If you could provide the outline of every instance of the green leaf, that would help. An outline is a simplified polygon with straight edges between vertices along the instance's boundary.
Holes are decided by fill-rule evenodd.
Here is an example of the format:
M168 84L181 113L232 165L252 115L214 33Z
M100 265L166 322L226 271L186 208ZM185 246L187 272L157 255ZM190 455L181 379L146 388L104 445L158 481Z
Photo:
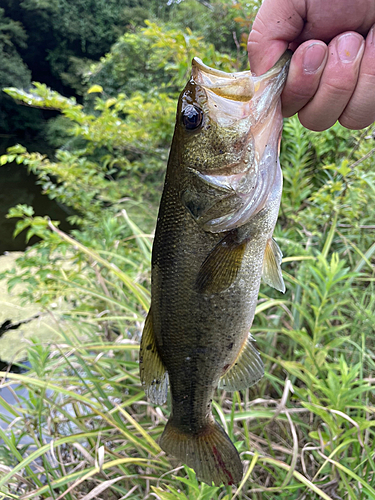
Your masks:
M172 492L167 492L158 487L151 486L151 488L157 495L162 500L176 500L183 499L187 500L187 497L181 492L179 492L173 488L169 487Z
M348 159L344 159L341 163L340 167L339 167L338 171L344 178L350 171L351 173L351 169L349 165L349 161Z
M93 93L102 93L103 91L103 89L101 85L95 84L89 88L87 92L88 94Z
M1 155L0 158L0 165L4 165L8 163L8 155L4 154L5 155Z
M31 222L29 219L24 219L17 222L16 227L13 233L13 237L15 237L19 234L26 228L30 226Z

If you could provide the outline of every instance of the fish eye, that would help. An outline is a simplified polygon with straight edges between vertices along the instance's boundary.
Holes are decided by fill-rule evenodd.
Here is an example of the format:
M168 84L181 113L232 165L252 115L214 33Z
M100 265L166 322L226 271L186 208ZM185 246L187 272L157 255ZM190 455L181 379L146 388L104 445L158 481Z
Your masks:
M198 128L202 124L203 118L203 111L197 106L189 104L184 109L182 113L182 122L187 130L193 130Z

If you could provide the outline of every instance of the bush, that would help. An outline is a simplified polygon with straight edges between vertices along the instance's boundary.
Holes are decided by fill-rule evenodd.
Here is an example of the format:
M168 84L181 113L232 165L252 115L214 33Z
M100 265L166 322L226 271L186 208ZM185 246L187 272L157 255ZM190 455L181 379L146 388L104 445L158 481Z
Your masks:
M38 301L46 308L59 297L67 304L61 325L55 327L62 340L49 347L36 342L28 348L28 374L2 373L3 386L26 389L28 396L12 407L0 398L4 413L0 418L8 427L0 430L0 490L5 498L94 498L105 493L110 498L142 499L152 495L160 499L322 498L326 500L341 498L362 499L375 498L373 379L370 374L374 368L373 329L373 210L375 195L372 166L373 138L371 131L351 132L337 125L319 135L305 130L294 117L285 122L281 156L285 179L281 212L275 235L286 256L283 267L287 290L285 297L262 285L253 328L266 364L266 375L256 387L230 396L220 390L214 403L215 415L235 441L247 469L238 491L198 484L193 472L161 454L157 441L170 410L147 403L139 381L137 358L143 319L148 307L152 216L135 219L140 206L155 213L173 125L176 90L185 77L188 68L185 57L192 47L206 58L213 49L189 31L181 39L181 34L150 23L142 35L169 65L149 72L162 82L161 89L132 88L131 79L121 81L122 71L115 62L122 43L128 51L140 42L136 35L122 39L114 52L101 62L110 68L101 83L93 81L88 95L98 95L86 108L37 83L31 94L8 88L8 94L36 105L61 111L71 140L51 159L17 145L0 158L0 163L25 163L38 177L46 194L74 208L77 214L70 219L80 227L68 236L46 217L34 217L32 208L21 204L8 214L19 219L16 232L27 230L27 239L36 234L41 240L17 262L20 269L4 275L10 287L22 281L26 286L23 299ZM107 96L104 82L115 74L112 90L124 85L125 93ZM212 60L228 70L236 61L216 53ZM164 79L171 66L176 79L169 85Z

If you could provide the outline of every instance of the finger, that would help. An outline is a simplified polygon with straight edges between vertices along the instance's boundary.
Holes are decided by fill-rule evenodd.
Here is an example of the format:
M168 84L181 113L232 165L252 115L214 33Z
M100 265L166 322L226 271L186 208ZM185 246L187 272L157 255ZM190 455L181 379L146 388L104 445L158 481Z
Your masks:
M307 128L317 131L322 131L332 126L338 119L346 107L354 91L358 77L360 65L364 49L364 40L362 36L354 32L347 32L333 39L328 47L328 57L327 62L323 71L318 89L312 100L299 112L299 118L302 124Z
M354 31L366 36L375 20L375 3L371 0L357 0L353 1L345 0L305 0L301 3L306 3L306 15L304 27L298 38L295 42L298 44L310 39L318 39L328 43L335 37L347 31ZM295 0L291 0L293 4L297 2Z
M303 2L299 2L300 7L296 9L289 0L264 0L254 21L248 40L248 50L251 70L258 75L263 74L274 65L287 48L289 43L297 37L303 29L304 23L303 18L304 14L302 6Z
M296 49L302 42L313 39L318 39L327 43L340 34L350 30L356 31L365 36L370 29L375 19L375 3L368 0L357 0L353 2L338 0L306 0L302 1L292 0L264 0L254 21L253 27L248 39L248 48L251 70L258 75L263 73L272 67L286 49L289 43L292 50Z
M339 119L340 123L345 127L352 129L360 129L366 127L375 121L375 98L374 94L375 82L375 26L373 26L366 39L365 48L360 67L358 81L354 92L348 104Z
M288 117L293 115L305 106L315 94L319 86L320 80L322 74L327 60L328 50L326 44L318 40L312 40L302 44L294 53L291 62L287 81L282 96L283 115Z

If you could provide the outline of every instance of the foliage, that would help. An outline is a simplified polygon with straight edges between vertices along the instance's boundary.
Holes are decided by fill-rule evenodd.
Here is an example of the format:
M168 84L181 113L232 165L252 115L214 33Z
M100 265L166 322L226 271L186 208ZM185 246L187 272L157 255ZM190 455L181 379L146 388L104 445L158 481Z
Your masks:
M168 72L161 71L160 62L165 59L156 57L158 52L149 39L143 41L140 32L146 18L159 24L165 23L177 34L172 36L177 44L182 38L188 39L187 28L194 31L196 37L203 36L207 44L214 44L217 49L236 57L237 69L247 64L246 53L239 48L246 45L247 34L260 0L239 0L235 2L224 0L215 0L201 2L197 0L171 1L147 0L79 0L72 3L68 0L53 1L39 0L3 0L0 18L0 61L4 70L0 76L0 88L11 85L26 89L30 86L30 71L36 80L51 86L66 95L84 96L93 77L104 81L107 94L112 96L124 91L128 94L136 90L144 91L172 74L171 67ZM14 144L12 133L24 131L24 140L41 139L39 147L44 152L49 151L49 146L58 146L52 134L56 127L48 122L55 117L52 113L36 113L34 109L16 106L8 99L3 96L0 100L2 112L0 124L1 132L6 135L0 142L7 146ZM115 41L119 40L112 51L112 58L96 63Z
M122 91L128 95L135 91L143 91L152 89L156 92L161 89L170 92L179 92L187 80L190 70L190 61L198 54L212 65L224 71L231 71L235 66L235 60L228 55L219 53L212 44L206 43L200 35L192 32L190 28L179 29L175 27L165 26L146 20L145 23L147 27L126 33L113 45L110 52L101 59L100 63L92 66L89 75L89 83L98 84L105 88L106 92L111 96Z
M39 83L34 83L34 88L28 92L14 88L4 89L10 96L29 105L61 111L66 120L65 131L73 139L55 152L55 161L51 161L44 155L37 153L28 153L22 145L8 149L9 154L1 157L1 164L15 160L24 164L37 175L45 193L50 197L74 209L78 215L71 217L73 223L90 224L101 214L103 207L111 208L113 214L119 210L119 200L130 196L135 200L155 201L160 192L163 174L174 123L176 89L180 87L190 71L190 61L193 55L199 53L209 61L226 70L233 68L233 62L230 57L216 53L213 46L205 44L199 36L194 35L188 30L183 34L176 30L164 29L154 23L148 23L148 27L133 35L125 35L118 44L119 49L147 41L154 52L155 59L151 57L151 65L161 60L167 61L163 79L171 81L168 87L152 87L147 92L135 91L128 97L123 91L115 97L110 97L97 82L88 89L88 96L96 95L91 106L92 111L87 110L73 98L67 98ZM116 45L114 51L105 58L115 65L117 75L121 71ZM159 83L154 73L150 73L149 86ZM176 75L173 79L170 74Z
M27 40L27 34L20 23L5 16L4 8L0 8L0 66L2 70L0 74L0 88L12 85L22 87L30 85L31 73L21 56L19 51L26 46ZM11 132L18 129L24 125L25 116L21 112L21 116L18 116L17 107L10 99L0 95L0 130L3 132Z
M73 3L66 0L55 1L35 0L25 0L21 3L14 0L5 0L4 6L9 16L24 27L29 36L29 53L23 55L33 69L41 64L35 59L43 54L47 60L50 73L64 84L79 91L82 87L76 71L84 61L97 60L116 40L126 29L127 25L133 20L133 10L138 14L134 17L138 18L142 12L142 20L150 16L156 8L157 3L140 0L136 2L129 0L97 0L93 1L83 0L78 0Z
M55 152L55 162L38 153L28 153L24 147L18 146L9 149L9 154L2 157L2 162L8 162L17 158L17 163L23 163L36 174L45 193L77 211L77 216L71 217L72 222L88 223L100 214L105 206L110 206L112 211L117 211L119 200L129 196L139 200L155 199L155 194L161 183L163 165L167 157L167 141L172 129L174 110L174 103L165 93L154 97L140 94L133 95L131 99L126 99L125 95L120 95L116 98L96 98L95 108L96 114L87 114L74 100L67 99L47 89L44 85L36 84L35 94L8 91L12 95L32 101L36 104L46 105L62 111L65 117L69 118L69 133L73 139L70 147L69 143ZM122 119L125 113L126 119Z
M185 0L181 2L176 2L170 1L170 5L169 19L173 24L182 28L187 26L193 31L201 34L206 41L214 44L217 49L232 53L235 52L237 56L239 65L242 64L248 65L246 52L239 47L246 48L248 35L255 15L261 3L259 0L237 0L229 2L226 0L213 0L209 1Z
M216 416L236 441L247 469L245 478L237 491L198 484L193 472L186 467L176 470L168 457L161 456L157 442L168 414L168 408L156 408L146 402L139 382L137 358L141 313L148 308L148 295L140 285L138 271L121 263L121 271L114 264L120 256L112 253L109 260L56 229L50 222L32 218L32 210L22 209L28 215L30 225L50 247L60 242L67 244L66 260L81 262L81 272L66 275L66 266L43 282L44 290L53 281L60 281L62 294L78 302L58 329L62 340L51 349L36 342L29 347L28 358L31 367L26 374L7 374L2 387L27 388L29 397L22 399L22 404L12 407L0 398L4 411L3 422L13 422L10 432L0 431L3 442L0 448L3 466L0 487L6 496L22 493L27 498L46 498L52 493L73 499L106 491L136 499L144 498L151 479L151 490L161 499L178 499L257 498L287 496L332 499L350 492L349 498L372 498L374 494L372 449L373 435L372 380L366 380L365 371L373 369L374 354L363 335L360 323L354 326L337 313L360 310L354 296L349 304L344 293L349 288L348 279L358 279L358 273L347 274L344 260L333 252L329 260L320 253L314 266L307 267L311 275L309 280L291 280L290 287L303 286L305 296L299 300L263 300L257 308L257 324L254 328L267 361L266 377L257 388L233 395L232 402L224 392L215 405ZM137 240L138 253L149 259L149 242L127 219ZM38 458L49 481L43 482L39 473L30 466ZM79 308L86 293L97 307ZM296 326L291 320L293 305L301 315ZM269 328L269 322L286 323L286 327ZM351 328L351 339L341 331ZM279 368L290 373L288 381ZM274 338L271 343L266 340L271 334ZM137 304L137 310L131 311L132 304ZM32 440L25 444L26 434Z
M2 70L0 83L1 87L12 85L22 86L30 82L30 72L23 62L17 50L17 47L25 47L27 36L21 24L4 16L4 9L0 8L0 63Z
M245 465L245 476L238 489L214 487L198 483L193 472L162 453L157 443L169 414L169 407L158 407L146 402L138 374L139 335L149 303L151 229L173 126L176 91L186 78L192 53L196 51L208 62L228 70L237 66L238 59L218 53L200 35L188 30L183 32L167 24L149 22L145 28L126 33L93 71L84 106L37 82L32 90L8 89L8 95L31 105L60 111L69 140L50 158L37 152L31 153L19 144L0 157L0 163L24 164L37 175L45 193L75 209L77 228L68 235L58 229L58 222L34 215L33 208L22 204L12 209L8 216L18 219L16 233L25 231L27 239L36 234L41 240L18 260L18 268L4 274L10 288L23 282L23 299L37 301L47 310L57 299L65 301L64 315L57 329L62 341L49 347L36 340L28 349L28 373L2 373L2 388L12 387L20 402L10 406L1 396L0 437L0 498L87 499L96 497L142 499L148 496L163 499L292 499L359 500L375 499L374 428L374 343L373 208L375 201L375 185L373 177L374 131L351 132L337 125L319 134L305 130L294 117L285 122L281 153L284 176L282 207L275 235L284 253L284 278L288 285L285 297L262 285L253 328L266 366L266 375L255 388L230 395L219 390L214 403L215 415L235 441ZM137 58L134 71L120 55L124 53ZM145 70L144 82L137 82L136 73ZM219 2L203 2L208 10Z

